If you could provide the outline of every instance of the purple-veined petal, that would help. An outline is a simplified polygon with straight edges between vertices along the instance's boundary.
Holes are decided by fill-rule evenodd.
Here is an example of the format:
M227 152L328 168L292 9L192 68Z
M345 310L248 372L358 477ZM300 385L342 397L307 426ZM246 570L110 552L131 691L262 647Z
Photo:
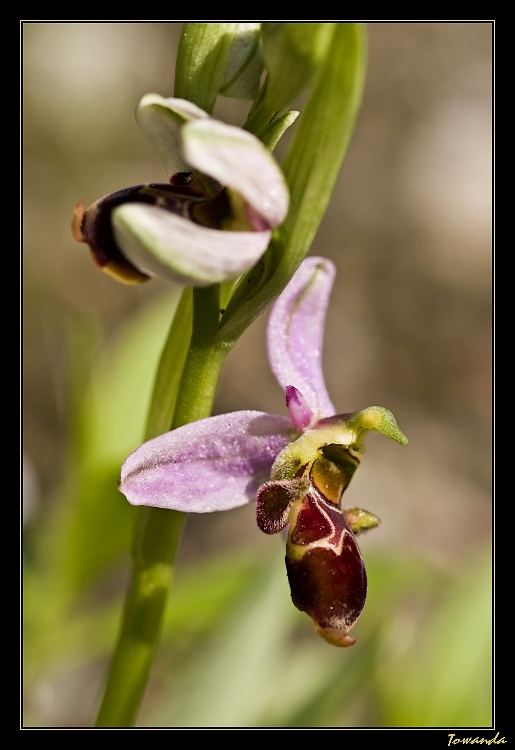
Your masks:
M265 251L271 237L271 231L253 232L233 232L208 228L157 206L140 203L126 203L116 208L112 214L112 223L115 239L124 256L139 270L150 276L158 276L178 283L196 286L203 286L234 279L253 266Z
M122 468L120 490L132 505L141 505L199 513L228 510L252 501L260 484L269 479L271 467L276 456L294 437L289 419L256 411L241 411L216 416L186 425L149 441L141 446L127 458Z
M178 172L192 172L191 166L184 158L182 153L181 128L187 121L210 118L208 114L191 102L182 99L170 98L165 98L157 94L147 94L141 100L136 111L136 119L139 127L156 149L164 165L169 177Z
M327 392L322 370L322 348L325 317L329 298L335 274L335 268L331 261L317 257L310 257L305 259L273 307L270 315L267 332L268 357L272 371L282 387L292 386L299 391L312 412L315 420L333 415L335 411Z
M181 131L184 157L193 166L201 172L208 175L242 197L261 221L261 225L254 228L272 228L282 223L287 214L289 203L288 189L280 168L269 150L252 134L242 129L211 119L199 119L185 124Z

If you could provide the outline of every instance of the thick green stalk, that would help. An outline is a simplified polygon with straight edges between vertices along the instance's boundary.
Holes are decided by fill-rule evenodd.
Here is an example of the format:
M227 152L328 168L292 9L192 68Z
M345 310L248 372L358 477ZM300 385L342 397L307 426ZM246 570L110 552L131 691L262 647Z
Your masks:
M183 514L154 508L138 508L135 539L132 552L133 562L132 576L126 599L118 642L113 655L103 700L96 723L96 727L130 727L134 724L147 681L161 629L163 613L173 574L173 564L183 525Z
M194 303L193 312L193 330L190 347L184 368L173 421L173 427L178 427L184 424L204 418L210 415L217 381L221 366L230 348L226 346L214 346L213 341L217 333L220 313L220 287L217 285L193 290Z
M100 727L125 727L133 725L143 696L162 626L164 610L174 571L174 562L185 518L185 513L145 507L138 509L132 553L133 563L132 577L127 594L120 633L111 664L103 700L96 723ZM176 427L209 416L221 365L229 348L213 348L212 341L217 329L219 317L219 288L215 286L193 291L193 316L191 340L177 396L172 426ZM159 366L154 393L163 395L162 380L169 375L170 359L176 345L175 337L169 334ZM147 434L155 434L155 419L159 420L158 411L151 408ZM171 332L178 329L173 321ZM185 315L184 308L179 309L179 314ZM162 408L170 408L163 400ZM170 397L175 399L174 388Z
M192 333L192 322L193 290L187 287L183 291L163 349L158 367L153 391L150 403L145 436L145 440L151 439L169 430L172 424L177 399Z

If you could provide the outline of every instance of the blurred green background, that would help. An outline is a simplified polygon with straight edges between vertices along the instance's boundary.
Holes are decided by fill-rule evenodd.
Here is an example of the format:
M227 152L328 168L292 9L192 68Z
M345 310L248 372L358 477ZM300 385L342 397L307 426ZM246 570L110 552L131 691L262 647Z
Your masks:
M336 650L314 635L310 620L291 605L284 567L284 537L264 537L255 526L253 506L188 519L163 636L139 720L139 726L364 726L485 727L491 725L491 269L491 92L492 26L488 23L370 23L368 72L363 105L341 175L311 252L331 258L339 270L328 313L324 350L325 379L338 413L380 403L391 409L411 443L407 449L375 435L368 439L368 454L345 497L345 506L362 506L381 516L382 525L361 541L370 581L368 603L354 631L358 642L352 649ZM133 111L145 92L172 96L175 58L181 23L23 23L24 158L24 328L25 726L88 726L97 701L115 636L128 568L132 510L116 489L120 463L140 443L153 373L179 290L158 280L137 288L123 287L94 268L86 246L75 243L69 231L73 206L83 197L88 205L106 193L137 183L167 181L161 164L135 123ZM286 414L283 396L265 361L265 315L245 334L223 367L214 413L246 408ZM219 98L214 115L241 126L249 103Z

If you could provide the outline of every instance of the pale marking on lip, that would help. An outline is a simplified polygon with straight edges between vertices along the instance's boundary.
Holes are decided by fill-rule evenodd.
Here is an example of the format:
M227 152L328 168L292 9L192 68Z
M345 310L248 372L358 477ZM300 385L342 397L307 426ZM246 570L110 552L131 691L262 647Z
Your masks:
M360 558L362 557L359 547L351 530L344 528L343 532L338 543L335 542L339 535L336 530L335 525L330 515L324 506L327 501L323 498L322 494L314 484L311 484L309 492L317 507L327 521L332 530L327 536L322 539L311 542L306 545L293 544L304 547L302 558L310 549L319 548L323 548L331 550L338 556L341 554L345 545L344 543L349 535L354 542L355 548ZM331 505L331 509L341 513L344 519L346 524L347 522L342 510Z

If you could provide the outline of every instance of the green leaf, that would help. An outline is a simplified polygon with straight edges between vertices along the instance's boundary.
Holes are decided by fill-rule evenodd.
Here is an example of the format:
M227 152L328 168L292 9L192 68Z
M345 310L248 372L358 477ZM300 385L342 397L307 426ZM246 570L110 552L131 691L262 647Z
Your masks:
M264 144L268 148L273 151L281 138L286 131L297 119L300 113L300 112L293 110L288 112L284 115L272 121L263 132L258 135Z

